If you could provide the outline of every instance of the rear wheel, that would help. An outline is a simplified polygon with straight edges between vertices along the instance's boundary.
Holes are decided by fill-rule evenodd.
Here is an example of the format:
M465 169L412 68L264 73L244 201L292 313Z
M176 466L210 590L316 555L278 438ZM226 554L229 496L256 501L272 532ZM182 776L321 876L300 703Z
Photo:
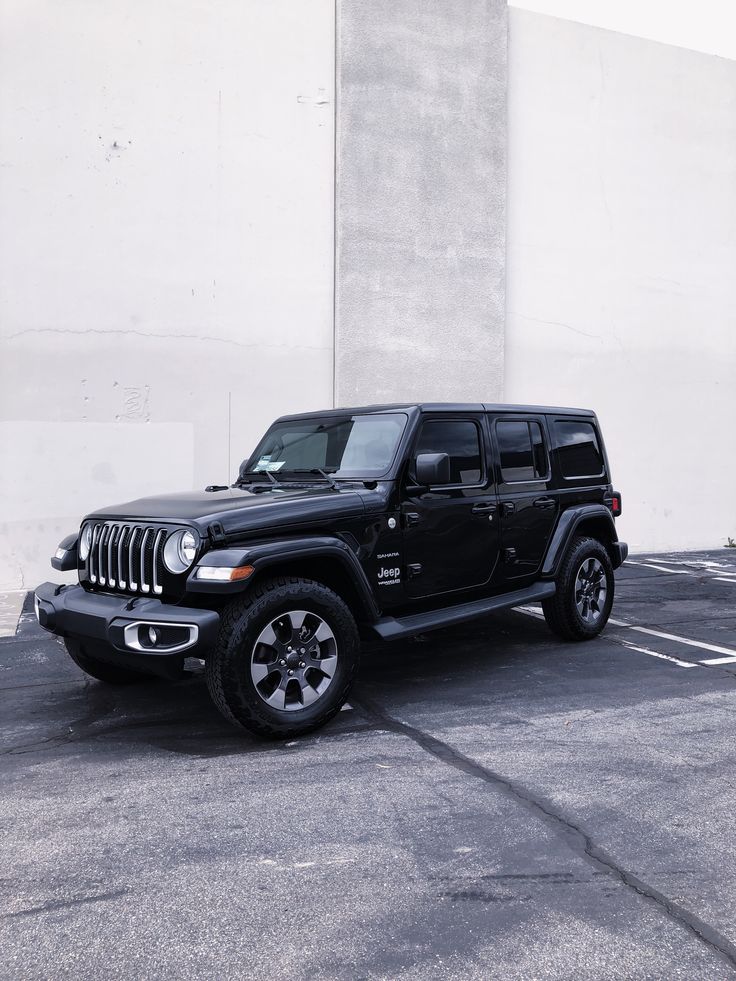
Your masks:
M233 602L223 611L218 644L206 661L206 676L210 695L218 708L229 721L262 736L287 737L307 732L324 724L339 710L345 699L359 661L360 646L357 627L348 607L340 597L321 583L298 578L281 578L264 582Z
M542 603L547 623L551 630L563 639L579 641L593 638L601 632L609 618L614 598L614 581L613 568L607 550L598 540L588 537L578 537L572 544L564 560L556 581L557 590L554 596Z
M113 685L127 685L140 683L153 680L150 674L135 671L109 663L94 656L95 642L91 641L82 641L67 637L64 642L70 657L85 673L98 680Z

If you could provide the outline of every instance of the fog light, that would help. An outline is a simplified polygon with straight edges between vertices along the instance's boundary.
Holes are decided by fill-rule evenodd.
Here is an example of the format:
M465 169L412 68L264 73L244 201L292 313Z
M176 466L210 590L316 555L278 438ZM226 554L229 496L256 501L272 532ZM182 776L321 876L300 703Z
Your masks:
M149 626L148 631L148 637L150 642L152 646L156 646L160 639L160 633L158 629L152 626Z

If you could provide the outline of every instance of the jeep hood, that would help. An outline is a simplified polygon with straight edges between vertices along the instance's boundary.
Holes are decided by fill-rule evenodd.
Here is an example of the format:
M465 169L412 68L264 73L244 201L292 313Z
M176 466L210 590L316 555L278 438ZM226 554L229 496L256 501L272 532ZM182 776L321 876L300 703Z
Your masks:
M103 520L168 522L194 525L204 534L211 522L219 522L226 534L249 532L260 529L282 529L288 526L317 523L323 520L331 521L364 513L364 504L361 495L352 487L336 491L326 485L317 487L279 488L256 492L241 487L213 492L185 492L147 497L98 510L88 515L89 519Z

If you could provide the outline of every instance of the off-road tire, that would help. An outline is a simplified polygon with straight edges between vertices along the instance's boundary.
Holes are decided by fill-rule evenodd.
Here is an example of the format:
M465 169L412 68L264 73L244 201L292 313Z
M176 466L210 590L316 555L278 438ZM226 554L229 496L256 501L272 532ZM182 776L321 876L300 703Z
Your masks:
M576 537L568 549L556 579L557 590L554 596L542 602L542 606L547 624L552 631L564 640L575 641L582 641L594 638L603 630L609 618L614 598L614 579L613 568L610 557L604 545L596 539L589 537ZM594 623L586 623L580 614L576 604L576 579L582 564L588 557L598 560L603 568L606 582L606 597L599 616Z
M149 674L132 670L114 665L94 657L90 650L94 650L94 642L88 642L66 637L64 642L69 655L81 670L97 680L111 685L122 686L152 681L153 677Z
M220 629L216 646L206 659L206 681L211 698L224 717L233 724L265 738L288 738L311 731L323 725L339 711L347 696L360 660L360 641L355 619L343 599L322 583L298 577L278 577L257 584L225 607L221 614ZM312 704L294 711L279 710L268 705L258 692L251 676L251 659L256 641L263 628L280 615L294 610L306 610L315 613L329 625L337 642L338 660L334 676L327 690Z

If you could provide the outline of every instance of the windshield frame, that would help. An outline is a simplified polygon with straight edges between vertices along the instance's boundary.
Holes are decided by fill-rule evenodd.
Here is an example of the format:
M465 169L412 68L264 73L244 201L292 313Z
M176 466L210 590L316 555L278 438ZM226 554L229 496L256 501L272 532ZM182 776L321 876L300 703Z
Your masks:
M239 477L262 477L268 481L266 469L254 470L262 452L262 448L274 430L292 424L296 427L302 424L336 425L349 420L393 417L403 417L403 424L398 433L390 462L383 470L355 469L333 471L327 467L323 468L331 479L338 481L373 481L391 477L407 435L409 427L410 414L406 411L352 412L348 410L344 413L336 412L326 415L318 414L278 419L271 425L258 442L250 456L244 460L239 472ZM325 479L317 472L284 470L274 470L270 473L280 483L291 483L321 481Z

